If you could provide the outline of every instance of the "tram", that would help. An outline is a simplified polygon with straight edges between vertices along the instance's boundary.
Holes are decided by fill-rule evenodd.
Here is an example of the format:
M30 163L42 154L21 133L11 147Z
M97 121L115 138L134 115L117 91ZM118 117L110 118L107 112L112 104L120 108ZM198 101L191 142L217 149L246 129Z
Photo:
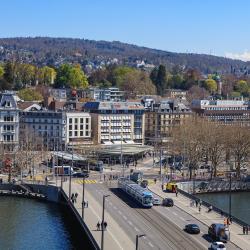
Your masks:
M125 178L120 178L118 181L118 187L120 188L130 196L144 207L147 208L151 208L153 205L153 195L148 189L144 188L143 188L139 185Z

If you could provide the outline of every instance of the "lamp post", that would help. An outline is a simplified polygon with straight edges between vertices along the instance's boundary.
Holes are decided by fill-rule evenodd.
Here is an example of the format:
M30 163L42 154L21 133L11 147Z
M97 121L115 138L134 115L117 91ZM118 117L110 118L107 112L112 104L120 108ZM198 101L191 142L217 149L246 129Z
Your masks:
M140 249L139 248L139 238L146 236L145 234L138 234L140 235L136 235L136 250Z
M85 179L89 177L89 174L85 174L84 173L83 178L82 182L83 180L82 191L82 218L84 221L84 215L85 201Z
M103 202L102 215L102 219L101 226L102 230L101 241L101 250L105 249L104 248L104 218L105 204L105 198L109 197L111 195L103 195Z
M231 221L231 189L232 181L232 177L231 173L232 175L231 171L230 174L229 179L230 177L229 182L230 180L229 185L229 218Z

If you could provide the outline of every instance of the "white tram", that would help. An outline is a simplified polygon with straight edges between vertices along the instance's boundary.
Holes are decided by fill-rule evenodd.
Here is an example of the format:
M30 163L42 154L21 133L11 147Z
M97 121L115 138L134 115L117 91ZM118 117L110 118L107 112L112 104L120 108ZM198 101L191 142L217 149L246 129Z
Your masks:
M120 188L142 205L144 207L151 208L153 205L153 195L148 189L144 188L143 188L139 185L125 178L120 178L118 181L118 187Z

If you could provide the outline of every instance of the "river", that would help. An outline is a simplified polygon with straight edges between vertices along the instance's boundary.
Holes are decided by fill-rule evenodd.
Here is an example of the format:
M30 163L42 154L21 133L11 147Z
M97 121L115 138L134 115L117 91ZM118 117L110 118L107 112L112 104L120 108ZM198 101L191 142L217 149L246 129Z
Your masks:
M0 249L7 250L54 250L89 249L81 246L86 246L78 230L73 230L73 222L69 215L65 211L65 207L63 210L58 204L47 203L35 200L11 197L0 197Z
M250 192L233 192L232 195L232 204L231 202L232 210L232 215L245 222L249 224L250 226ZM209 193L205 194L198 195L202 200L206 201L219 208L226 212L228 212L229 204L229 194L227 193Z

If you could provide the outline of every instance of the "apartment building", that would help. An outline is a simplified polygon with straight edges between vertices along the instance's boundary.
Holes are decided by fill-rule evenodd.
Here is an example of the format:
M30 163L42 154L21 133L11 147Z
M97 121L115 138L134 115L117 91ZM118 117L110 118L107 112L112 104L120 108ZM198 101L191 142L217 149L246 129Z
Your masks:
M149 143L153 144L154 143L163 143L168 141L171 135L171 129L176 126L180 125L184 118L190 117L192 113L187 105L180 101L175 99L167 99L161 101L157 103L152 103L151 107L146 110L145 117L145 140Z
M144 107L138 102L87 102L84 106L85 111L89 112L91 116L92 120L93 136L94 143L99 144L119 144L123 143L134 144L144 144Z
M90 144L92 143L91 136L91 117L89 113L81 112L66 112L66 125L67 123L66 130L66 143L68 146L86 144Z
M5 92L0 94L0 141L3 146L5 151L12 151L18 146L19 138L19 112L16 101L12 92Z
M191 107L192 111L202 117L204 117L210 120L219 122L227 124L238 124L250 126L250 105L249 101L239 100L193 100L191 104Z

